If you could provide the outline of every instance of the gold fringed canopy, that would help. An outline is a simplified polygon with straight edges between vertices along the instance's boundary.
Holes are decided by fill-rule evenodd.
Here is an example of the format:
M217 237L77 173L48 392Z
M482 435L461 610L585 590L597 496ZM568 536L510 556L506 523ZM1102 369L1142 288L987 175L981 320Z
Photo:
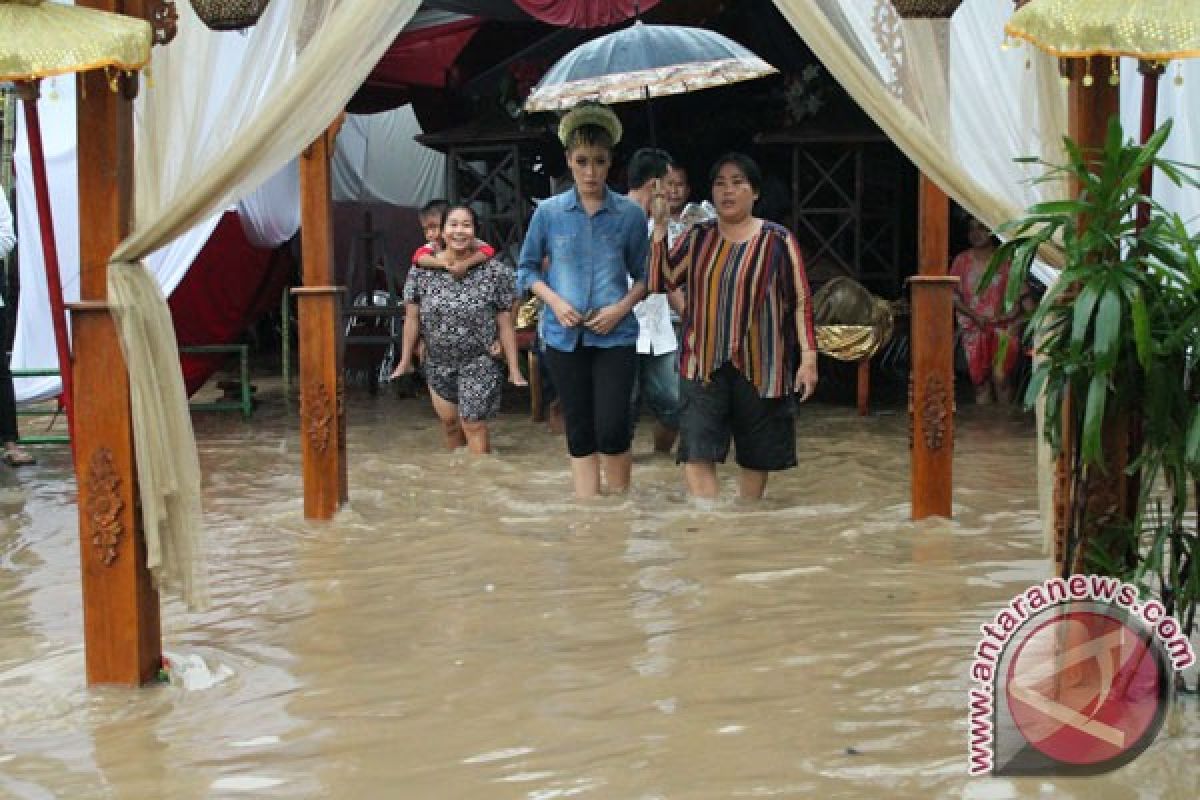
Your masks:
M1152 61L1200 57L1200 0L1031 0L1012 15L1004 30L1009 36L1025 40L1042 50L1058 58L1111 57L1129 57Z
M153 35L151 25L144 20L98 10L37 0L0 0L0 81L26 81L95 69L139 70L149 61Z

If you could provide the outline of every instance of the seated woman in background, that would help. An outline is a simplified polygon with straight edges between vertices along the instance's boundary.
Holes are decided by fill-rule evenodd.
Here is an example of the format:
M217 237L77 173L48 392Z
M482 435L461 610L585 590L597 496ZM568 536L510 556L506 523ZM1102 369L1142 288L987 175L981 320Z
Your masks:
M996 239L984 225L972 217L967 221L967 236L970 247L955 258L950 269L950 274L960 279L955 291L954 304L963 347L977 403L986 404L994 400L1009 404L1013 398L1012 378L1020 351L1019 323L1020 305L1010 314L1003 313L1008 277L1007 265L1001 266L990 285L981 288L979 284L998 245ZM1003 361L998 367L995 363L1002 335L1009 337Z
M683 463L688 492L699 498L715 498L718 492L715 463L725 461L732 436L740 468L739 494L749 500L763 497L769 472L797 466L792 393L804 402L817 386L817 356L808 283L796 238L783 226L754 216L753 209L763 182L757 163L744 154L730 153L715 162L710 177L717 218L694 225L667 251L668 215L665 201L654 204L650 278L650 291L684 288L680 440L677 460Z
M508 380L517 386L527 384L520 372L512 311L515 295L515 278L512 270L493 258L457 279L450 271L412 267L404 285L405 318L401 356L392 377L410 372L418 336L423 337L426 347L424 369L434 409L441 422L450 450L466 445L474 454L491 452L487 422L499 413L504 368L488 351L498 338L508 364ZM458 205L447 209L443 231L444 257L451 266L466 263L477 257L475 213L469 206Z

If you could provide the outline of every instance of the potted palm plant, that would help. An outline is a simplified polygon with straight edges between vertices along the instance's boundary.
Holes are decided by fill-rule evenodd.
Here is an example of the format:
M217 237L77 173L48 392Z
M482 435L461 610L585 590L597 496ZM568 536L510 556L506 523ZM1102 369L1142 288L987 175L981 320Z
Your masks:
M1039 248L1053 242L1062 249L1065 267L1030 320L1027 328L1039 356L1025 399L1028 406L1045 396L1045 436L1069 467L1072 503L1067 514L1064 571L1086 570L1120 577L1159 599L1192 635L1200 594L1200 376L1200 238L1189 233L1183 220L1140 192L1140 179L1147 168L1178 185L1200 186L1200 168L1164 159L1160 154L1172 128L1169 120L1142 145L1126 140L1118 120L1112 120L1102 150L1086 151L1065 139L1066 163L1053 164L1034 158L1021 160L1045 167L1038 181L1070 179L1079 190L1073 199L1038 204L999 230L1004 239L981 282L989 283L1000 269L1009 269L1006 303L1013 308ZM1128 495L1120 513L1088 501L1099 487L1119 480ZM1134 213L1139 203L1150 204L1149 222L1139 228Z

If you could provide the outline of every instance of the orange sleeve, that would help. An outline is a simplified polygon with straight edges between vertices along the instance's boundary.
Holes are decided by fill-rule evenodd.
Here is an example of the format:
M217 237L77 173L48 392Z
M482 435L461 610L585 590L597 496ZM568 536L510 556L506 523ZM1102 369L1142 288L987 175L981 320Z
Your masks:
M666 239L658 241L651 239L650 266L648 280L648 292L664 292L676 289L686 283L687 267L698 231L694 226L676 240L674 247L668 248Z

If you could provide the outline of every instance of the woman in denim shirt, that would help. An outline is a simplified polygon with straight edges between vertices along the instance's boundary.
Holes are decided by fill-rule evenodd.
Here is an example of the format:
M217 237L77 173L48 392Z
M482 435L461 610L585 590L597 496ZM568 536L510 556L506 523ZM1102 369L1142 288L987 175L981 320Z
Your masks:
M637 322L632 309L645 295L645 270L648 257L647 220L641 207L606 187L606 179L612 160L612 149L621 137L621 124L612 111L598 104L583 104L564 116L559 131L575 187L540 203L533 216L519 258L518 291L530 291L543 300L548 313L542 313L540 328L545 360L561 398L576 497L593 497L600 492L602 468L610 491L624 491L629 487L631 469L629 407L636 366Z

